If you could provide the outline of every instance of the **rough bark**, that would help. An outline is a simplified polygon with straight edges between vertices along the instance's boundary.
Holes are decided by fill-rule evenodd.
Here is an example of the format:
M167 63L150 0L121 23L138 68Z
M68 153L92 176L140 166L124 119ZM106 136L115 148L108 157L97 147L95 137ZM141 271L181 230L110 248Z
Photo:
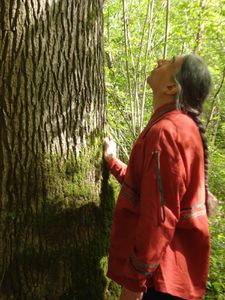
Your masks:
M106 286L106 279L104 275L104 269L107 252L111 210L113 205L111 191L107 185L107 176L101 163L101 149L99 145L105 118L104 108L105 104L103 60L103 31L102 0L59 0L1 0L0 31L1 36L0 49L0 216L0 299L103 299Z

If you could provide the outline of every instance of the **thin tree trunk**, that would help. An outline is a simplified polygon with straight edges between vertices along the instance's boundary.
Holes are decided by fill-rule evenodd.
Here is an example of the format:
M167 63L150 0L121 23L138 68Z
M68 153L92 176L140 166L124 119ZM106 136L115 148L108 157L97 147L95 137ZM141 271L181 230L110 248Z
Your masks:
M146 61L148 56L149 56L150 51L152 42L152 35L153 27L152 23L154 10L154 0L152 0L151 3L149 21L149 25L148 38L147 45L145 53L145 61ZM144 122L144 114L146 97L147 77L147 65L146 63L144 70L144 80L143 95L141 103L142 104L141 109L141 120L140 131L142 131Z
M168 42L169 30L169 23L170 7L170 0L167 0L166 13L166 23L165 32L164 45L163 58L165 59L167 55Z
M202 19L203 18L203 14L205 9L205 0L200 0L199 7L199 17L198 15L199 21L198 30L196 34L196 42L193 53L194 52L198 52L201 51L201 44L204 31L204 27L205 25Z
M136 68L135 69L135 77L134 82L135 86L136 102L136 106L138 107L137 112L137 117L138 129L139 133L142 129L143 121L143 108L144 110L143 101L143 96L141 102L139 99L140 90L145 86L145 77L146 73L145 71L144 73L144 78L141 77L141 85L139 81L140 75L140 73L142 77L143 75L141 72L141 58L143 50L144 37L146 30L146 26L148 22L150 25L148 29L148 36L146 48L145 55L145 59L147 58L146 53L147 52L149 52L149 48L151 41L152 22L153 4L154 1L149 0L147 6L147 11L144 24L142 30L141 39L139 48L140 50L139 51ZM146 71L147 64L145 64L145 70ZM143 84L143 80L144 80L144 84Z
M211 138L211 142L214 147L215 144L217 135L220 122L221 121L219 115L217 119L216 119L212 134Z
M216 101L219 94L222 89L224 83L225 75L225 66L222 73L222 76L220 84L213 98L210 111L209 116L206 123L206 129L209 125L209 124L211 121L214 115L214 111L216 106Z
M128 84L129 97L131 110L132 126L132 133L134 137L135 135L136 122L135 113L135 108L133 102L133 98L131 85L131 81L130 74L128 56L129 58L129 43L128 38L129 40L128 29L127 4L126 0L123 0L123 12L124 30L124 41L125 45L126 63L126 68Z

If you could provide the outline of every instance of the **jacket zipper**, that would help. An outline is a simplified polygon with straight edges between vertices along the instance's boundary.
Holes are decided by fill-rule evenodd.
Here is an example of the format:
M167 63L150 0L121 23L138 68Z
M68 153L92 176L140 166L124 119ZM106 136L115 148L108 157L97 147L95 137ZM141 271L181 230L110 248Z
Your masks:
M160 215L161 215L161 219L164 224L166 216L165 211L165 203L163 193L163 189L162 180L160 172L158 157L158 150L155 150L154 154L154 158L156 163L157 176L157 180L160 196L161 210L162 208Z

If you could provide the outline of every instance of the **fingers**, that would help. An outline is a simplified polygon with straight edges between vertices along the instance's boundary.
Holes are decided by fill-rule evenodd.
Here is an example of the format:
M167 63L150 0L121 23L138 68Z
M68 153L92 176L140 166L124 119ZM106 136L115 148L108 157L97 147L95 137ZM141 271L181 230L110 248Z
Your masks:
M104 142L105 143L107 143L114 142L112 138L113 137L107 136L109 137L105 137Z
M104 139L103 148L103 155L105 160L108 161L113 157L116 157L116 143L111 139L109 138L111 137L107 137Z
M107 137L104 139L104 143L108 143L109 141L109 137Z
M116 143L113 141L114 140L109 137L106 137L104 140L104 145L103 143L104 147L116 147Z

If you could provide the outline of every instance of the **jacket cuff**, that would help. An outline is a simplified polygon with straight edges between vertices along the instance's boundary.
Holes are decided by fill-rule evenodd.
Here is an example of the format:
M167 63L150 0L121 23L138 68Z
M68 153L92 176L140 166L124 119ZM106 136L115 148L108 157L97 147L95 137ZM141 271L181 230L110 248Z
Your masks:
M110 171L115 165L116 164L117 165L121 165L117 162L119 161L114 157L113 157L107 162L107 166Z
M108 168L111 172L113 169L117 169L117 170L126 168L128 166L119 159L115 157L112 157L107 163Z

